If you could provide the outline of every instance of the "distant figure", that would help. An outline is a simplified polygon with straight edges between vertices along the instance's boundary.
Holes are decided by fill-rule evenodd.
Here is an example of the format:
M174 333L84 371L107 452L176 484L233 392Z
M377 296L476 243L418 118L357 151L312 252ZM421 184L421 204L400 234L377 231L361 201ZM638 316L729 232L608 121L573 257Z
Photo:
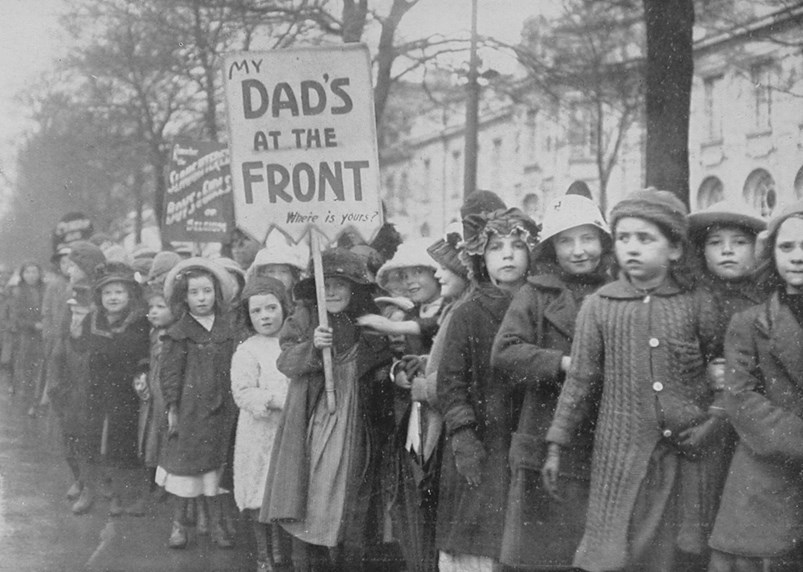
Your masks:
M593 200L592 194L590 189L584 181L580 180L576 180L569 186L565 194L568 195L579 195L587 198Z

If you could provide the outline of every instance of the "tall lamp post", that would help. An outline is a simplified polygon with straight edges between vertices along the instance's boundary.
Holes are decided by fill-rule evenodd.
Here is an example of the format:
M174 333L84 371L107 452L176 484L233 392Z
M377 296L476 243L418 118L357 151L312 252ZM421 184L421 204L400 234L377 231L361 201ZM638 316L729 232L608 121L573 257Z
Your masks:
M478 80L479 76L479 60L477 50L477 0L471 0L472 4L471 10L471 30L469 67L467 77L467 87L465 141L464 156L464 197L476 190L478 143L478 114L480 85Z

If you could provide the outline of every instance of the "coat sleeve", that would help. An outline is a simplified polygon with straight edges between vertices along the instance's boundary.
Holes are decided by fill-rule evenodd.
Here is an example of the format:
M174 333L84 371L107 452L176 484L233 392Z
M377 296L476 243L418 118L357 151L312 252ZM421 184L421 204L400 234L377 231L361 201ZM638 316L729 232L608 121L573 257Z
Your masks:
M236 350L232 359L231 372L232 394L235 402L240 409L245 410L257 417L266 417L270 409L277 410L282 409L286 396L268 387L259 387L261 368L257 357L252 350L241 344Z
M471 353L469 312L477 307L468 302L455 310L447 331L443 356L438 368L437 381L437 390L438 402L444 418L447 434L451 435L466 427L474 428L477 423L476 414L470 388L471 378Z
M283 326L280 335L280 341L281 353L277 361L277 366L280 372L293 380L310 374L323 372L322 353L314 347L312 338L315 326L312 317L310 306L303 306L299 305Z
M571 355L571 366L559 398L553 421L547 435L546 440L564 446L569 445L577 427L587 416L591 407L593 396L599 394L598 390L603 378L604 354L604 347L602 335L596 314L596 308L600 298L595 294L585 300L578 315Z
M539 347L537 324L542 318L543 308L536 293L532 288L526 286L519 289L507 311L494 341L491 358L493 367L506 374L505 378L516 384L525 384L536 389L544 385L557 386L562 380L561 363L563 355L562 351Z
M788 410L766 398L764 394L764 382L758 361L757 334L753 312L748 311L734 316L728 329L725 343L726 363L726 395L725 406L730 420L741 440L757 455L776 459L803 462L803 419Z
M187 353L187 341L175 339L169 336L164 336L162 350L160 357L160 378L163 396L166 406L177 405L180 401L184 380L184 373L186 369Z

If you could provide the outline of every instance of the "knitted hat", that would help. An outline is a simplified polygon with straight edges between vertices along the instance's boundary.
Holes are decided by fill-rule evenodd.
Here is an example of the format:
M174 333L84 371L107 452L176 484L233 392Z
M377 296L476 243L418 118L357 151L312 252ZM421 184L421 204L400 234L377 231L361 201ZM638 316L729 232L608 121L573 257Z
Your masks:
M683 241L687 239L688 231L687 208L673 192L658 190L651 187L646 189L633 192L628 195L613 207L609 215L611 229L615 232L616 225L621 218L632 217L647 220L659 226L668 233L670 239Z
M215 261L199 257L193 257L182 260L169 271L164 281L164 290L165 298L170 301L179 275L193 269L198 269L206 271L215 277L219 285L223 299L225 304L231 304L234 298L236 285L234 277L222 266Z
M427 248L427 252L437 263L463 278L468 278L468 269L460 262L458 245L460 240L459 234L453 233L449 233L445 239L440 239Z
M100 265L96 268L96 277L93 283L94 290L98 291L108 284L118 282L133 285L138 284L135 278L135 272L131 267L123 263L115 261L110 261Z
M398 271L405 268L422 267L430 268L433 272L437 270L437 267L428 253L427 249L430 244L429 239L417 239L402 243L398 248L394 256L382 265L377 273L377 282L382 289L394 291L395 289L391 282L400 280Z
M732 226L744 229L755 235L767 227L767 222L744 203L726 200L715 203L698 212L692 213L688 216L690 239L694 242L705 240L706 235L711 228L717 226Z
M253 296L273 294L281 304L285 317L291 308L291 302L287 291L282 282L274 278L267 276L253 275L246 283L241 295L241 299L245 305L245 310L247 311L248 299Z
M479 215L507 208L505 204L500 197L491 191L483 190L477 190L467 196L460 210L460 214L461 218L464 222L463 227L463 236L465 240L469 239L469 231L465 224L465 220L471 215Z
M88 241L74 241L70 246L70 251L69 258L74 263L85 273L90 281L94 281L95 273L96 268L106 262L106 259L99 247Z
M168 272L182 260L180 256L176 253L171 251L163 251L156 254L147 277L147 283L163 283L166 277Z
M322 262L324 278L337 277L348 281L358 286L368 286L372 284L370 280L364 260L357 254L343 248L337 247L322 252ZM315 285L313 268L310 268L310 277L299 282L294 289L295 297L299 299L315 299Z

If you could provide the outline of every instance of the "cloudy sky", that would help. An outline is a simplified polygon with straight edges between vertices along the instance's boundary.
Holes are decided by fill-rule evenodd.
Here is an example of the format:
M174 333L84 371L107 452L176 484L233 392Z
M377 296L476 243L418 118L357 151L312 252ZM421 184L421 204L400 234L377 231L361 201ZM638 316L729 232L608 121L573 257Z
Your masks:
M0 37L0 137L0 169L13 179L14 150L28 123L29 111L15 97L21 90L35 83L39 77L59 64L59 56L65 52L65 40L58 26L58 18L66 9L66 0L0 0L0 13L2 17L2 33ZM402 35L413 38L438 33L449 36L468 32L470 25L470 0L420 0L419 4L410 11L401 30ZM522 22L526 17L557 5L559 0L479 0L479 33L510 42L518 41ZM0 176L0 193L5 185L4 177Z

